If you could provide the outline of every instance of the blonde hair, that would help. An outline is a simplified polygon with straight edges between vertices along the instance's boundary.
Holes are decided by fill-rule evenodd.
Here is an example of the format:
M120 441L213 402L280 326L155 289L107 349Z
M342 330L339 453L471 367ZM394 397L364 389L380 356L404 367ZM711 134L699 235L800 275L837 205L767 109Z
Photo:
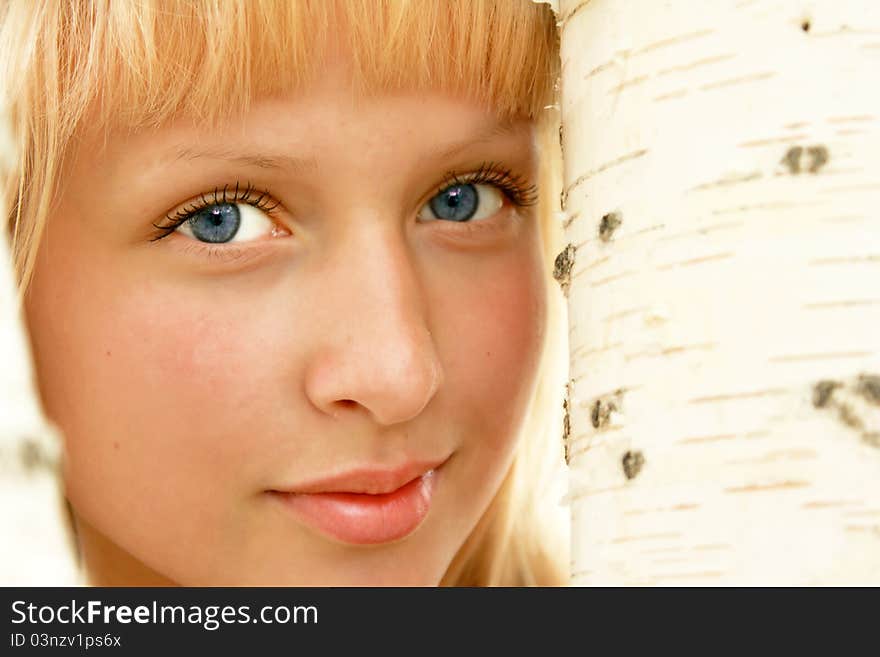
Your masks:
M32 280L38 246L60 187L65 155L82 127L157 128L173 117L188 116L209 125L246 110L254 99L304 89L320 74L322 56L343 47L351 58L356 97L397 89L432 89L469 97L490 108L503 120L519 117L535 121L541 154L539 202L549 298L547 337L534 398L511 470L480 522L454 559L442 583L449 585L554 585L566 582L568 542L545 525L559 499L548 499L541 486L552 480L561 460L561 393L566 349L563 302L549 270L562 240L555 216L559 197L558 114L557 108L558 38L554 16L546 5L525 0L143 0L120 2L108 0L7 0L0 10L0 86L18 150L14 168L0 177L0 192L12 203L8 221L16 277L23 295Z

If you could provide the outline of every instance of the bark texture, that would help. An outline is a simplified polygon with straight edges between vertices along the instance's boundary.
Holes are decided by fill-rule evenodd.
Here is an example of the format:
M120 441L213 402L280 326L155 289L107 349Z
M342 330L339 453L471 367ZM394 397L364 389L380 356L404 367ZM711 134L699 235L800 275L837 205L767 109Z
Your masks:
M571 263L568 288L571 358L569 390L573 585L880 584L880 83L880 4L871 0L560 0L565 223Z

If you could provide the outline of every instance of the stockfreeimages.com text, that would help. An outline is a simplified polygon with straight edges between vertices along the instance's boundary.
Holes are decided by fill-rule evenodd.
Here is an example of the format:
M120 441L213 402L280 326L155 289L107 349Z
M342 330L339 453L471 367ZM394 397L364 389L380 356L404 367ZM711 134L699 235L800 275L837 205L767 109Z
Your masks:
M249 623L280 624L295 623L318 623L318 615L316 606L264 606L252 616L250 605L230 606L211 605L203 607L196 605L159 605L156 600L149 605L105 605L101 600L89 600L84 604L73 600L69 603L57 606L45 605L39 606L19 600L12 603L13 624L47 624L51 623L70 624L116 623L123 624L137 623L144 624L198 624L210 631L217 630L222 624Z

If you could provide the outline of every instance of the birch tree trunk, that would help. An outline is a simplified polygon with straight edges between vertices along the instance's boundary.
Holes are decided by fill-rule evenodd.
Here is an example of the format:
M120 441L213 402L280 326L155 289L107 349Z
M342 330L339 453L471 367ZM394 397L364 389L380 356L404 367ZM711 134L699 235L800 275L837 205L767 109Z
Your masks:
M561 0L563 201L567 248L557 261L557 274L569 298L571 365L569 388L573 585L754 585L880 584L880 3L872 0Z
M0 529L0 586L69 586L83 583L74 558L72 538L64 517L64 501L59 473L60 441L58 434L44 417L37 394L28 341L25 332L18 290L15 284L8 244L7 233L4 229L0 235ZM12 145L5 116L0 111L0 168L13 166L11 155ZM0 217L7 217L7 204L0 193Z

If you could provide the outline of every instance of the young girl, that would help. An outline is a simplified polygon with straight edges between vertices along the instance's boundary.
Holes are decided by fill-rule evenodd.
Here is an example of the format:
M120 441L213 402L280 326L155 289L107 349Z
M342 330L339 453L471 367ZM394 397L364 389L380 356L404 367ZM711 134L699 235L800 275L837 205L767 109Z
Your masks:
M3 181L13 207L9 227L45 411L65 436L64 478L84 568L95 585L556 585L566 583L567 544L553 529L560 497L546 491L562 460L561 417L566 345L561 295L550 271L561 240L553 217L559 195L555 98L557 34L551 9L528 0L277 0L141 0L34 3L22 1L3 6L0 58L20 158L16 173Z

